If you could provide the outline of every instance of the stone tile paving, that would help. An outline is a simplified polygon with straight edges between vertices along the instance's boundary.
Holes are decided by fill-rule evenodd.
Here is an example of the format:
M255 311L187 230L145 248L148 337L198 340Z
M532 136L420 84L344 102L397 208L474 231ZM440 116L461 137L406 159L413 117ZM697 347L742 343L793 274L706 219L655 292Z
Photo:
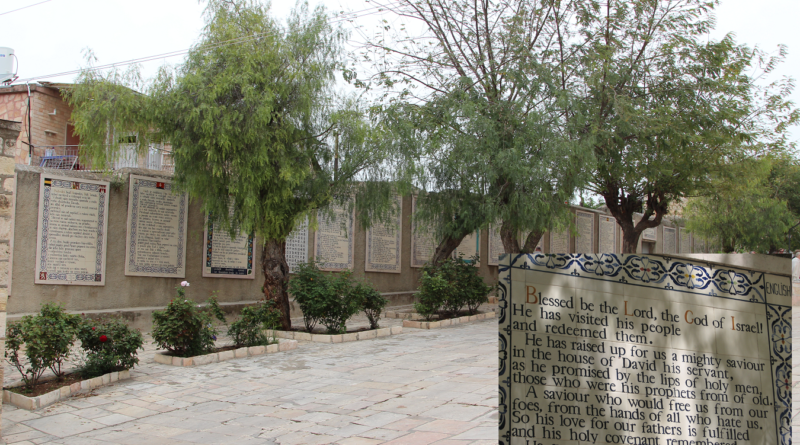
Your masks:
M132 380L94 390L89 397L73 398L33 413L5 405L2 416L4 440L8 443L100 444L329 444L353 445L370 444L497 444L497 361L496 318L434 330L405 329L402 335L339 344L301 343L297 350L182 369L154 363L152 346L141 356L141 364L132 371ZM392 326L396 320L381 320L382 326ZM365 320L355 319L354 326Z

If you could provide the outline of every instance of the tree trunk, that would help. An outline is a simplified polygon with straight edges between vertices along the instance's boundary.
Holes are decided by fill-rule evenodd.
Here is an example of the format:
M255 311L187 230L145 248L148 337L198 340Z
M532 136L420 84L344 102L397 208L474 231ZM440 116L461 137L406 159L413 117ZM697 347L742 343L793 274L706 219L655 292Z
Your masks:
M285 240L270 239L265 241L262 251L262 262L265 279L263 291L267 300L275 300L281 312L281 326L282 330L291 330L291 323L288 293L289 268L285 258Z
M627 231L622 224L623 232L622 240L623 242L622 249L622 253L626 254L635 253L637 248L639 239L641 232L637 232L632 224L631 224Z
M523 247L520 253L533 253L540 240L544 233L543 231L539 231L533 230L535 231L530 232L527 237Z
M520 249L519 242L516 231L513 229L509 223L504 221L501 226L500 232L500 236L504 247L504 252L508 254L520 253Z
M445 236L437 247L431 261L433 265L437 265L446 259L451 257L453 253L467 235L466 233L458 237Z

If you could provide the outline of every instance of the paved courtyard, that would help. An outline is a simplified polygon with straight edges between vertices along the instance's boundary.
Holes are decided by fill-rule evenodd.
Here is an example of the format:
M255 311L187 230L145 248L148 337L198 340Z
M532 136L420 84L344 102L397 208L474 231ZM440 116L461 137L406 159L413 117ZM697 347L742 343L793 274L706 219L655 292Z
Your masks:
M434 330L404 329L404 334L370 340L336 344L301 342L296 350L188 368L181 368L157 364L152 359L152 346L141 356L141 364L131 372L132 379L92 391L91 396L69 399L33 413L4 404L2 418L2 436L7 443L98 444L340 444L344 445L377 444L497 444L497 331L496 318ZM398 325L400 320L382 320L382 326Z
M800 307L793 305L792 316L792 327L793 331L792 336L792 401L792 420L791 422L793 443L798 443L794 438L794 433L798 432L798 440L800 440L800 361L799 357L800 349ZM794 311L794 307L798 307L798 311Z

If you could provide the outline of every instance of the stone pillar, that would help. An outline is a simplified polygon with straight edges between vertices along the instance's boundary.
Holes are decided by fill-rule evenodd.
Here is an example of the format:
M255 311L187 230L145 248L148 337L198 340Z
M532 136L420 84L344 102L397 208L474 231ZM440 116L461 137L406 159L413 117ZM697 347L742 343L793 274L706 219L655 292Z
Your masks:
M2 185L0 189L0 360L4 356L6 332L6 304L11 288L11 255L13 243L14 197L16 183L15 170L15 154L16 142L21 130L21 123L4 120L0 120L0 181ZM0 365L0 383L4 378L4 368ZM2 416L2 405L0 405L0 416Z

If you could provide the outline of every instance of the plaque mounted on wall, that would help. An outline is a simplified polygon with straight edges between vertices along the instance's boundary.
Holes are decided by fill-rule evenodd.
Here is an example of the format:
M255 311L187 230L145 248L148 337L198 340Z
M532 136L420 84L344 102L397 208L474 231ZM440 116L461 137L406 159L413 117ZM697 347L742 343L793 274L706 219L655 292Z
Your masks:
M576 211L576 224L578 233L576 239L576 253L594 253L594 213L589 212Z
M417 195L412 195L412 222L411 245L410 265L413 269L421 267L432 258L436 247L435 232L429 228L418 223L414 218L416 211L416 207Z
M42 173L40 179L36 256L34 284L84 285L99 286L105 285L105 269L107 244L108 192L109 182L50 175Z
M615 249L617 244L616 240L617 226L616 219L608 216L600 216L599 227L599 253L617 253Z
M366 232L365 272L401 273L402 239L402 197L397 196L396 203L396 216L390 224L379 222L371 226Z
M202 277L245 279L254 279L254 251L255 237L251 235L243 235L239 233L232 240L230 235L226 230L222 230L219 225L210 220L206 214L206 221L204 233L205 247L205 254L203 260Z
M125 275L132 276L185 278L186 248L188 217L188 197L186 193L174 194L172 182L168 179L130 175L126 246Z
M676 248L676 229L668 227L663 227L663 253L668 254L673 254L677 253Z
M332 218L327 215L322 211L318 212L318 227L315 233L314 249L316 260L319 264L320 269L327 271L352 270L354 262L354 224L355 216L354 209L349 212L344 208L334 205Z
M298 264L308 262L308 218L306 217L299 225L298 224L286 239L286 258L289 268L289 273L295 273Z

